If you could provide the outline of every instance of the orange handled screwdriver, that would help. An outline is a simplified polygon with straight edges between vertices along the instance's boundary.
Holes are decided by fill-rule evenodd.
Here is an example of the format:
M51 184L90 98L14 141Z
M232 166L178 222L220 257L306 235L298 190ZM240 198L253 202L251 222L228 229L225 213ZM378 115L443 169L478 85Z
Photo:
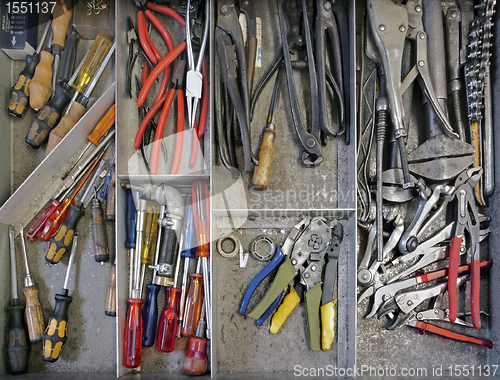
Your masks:
M211 309L210 290L209 273L208 269L209 265L210 245L209 241L210 227L210 196L207 182L203 181L198 181L193 183L192 188L193 210L195 226L198 237L198 245L197 256L201 261L204 280L204 301L206 309L206 318L207 326L206 333L208 339L211 339Z
M75 162L63 175L61 179L65 179L91 146L93 144L97 146L98 142L109 130L113 126L115 122L115 103L111 107L98 123L92 132L87 137L89 141L87 143L85 147L80 155Z

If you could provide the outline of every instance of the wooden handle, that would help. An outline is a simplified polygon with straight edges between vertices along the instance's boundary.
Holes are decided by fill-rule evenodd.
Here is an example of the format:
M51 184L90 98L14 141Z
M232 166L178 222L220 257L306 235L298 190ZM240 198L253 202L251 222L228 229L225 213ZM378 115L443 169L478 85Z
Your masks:
M106 220L109 221L115 221L115 198L116 176L116 172L115 165L113 165L110 171L111 179L110 184L108 190L106 208Z
M250 37L248 41L248 52L247 61L248 71L249 89L249 93L252 94L254 78L255 69L257 53L257 38L255 37Z
M53 20L52 24L53 38L52 44L60 46L63 49L65 45L66 36L69 26L70 21L72 17L72 13L71 0L59 0L55 6L53 12Z
M23 288L23 293L25 294L26 302L26 307L25 311L28 328L29 333L30 341L33 342L41 340L44 330L44 322L42 309L38 297L38 289L33 286L31 287Z
M111 127L115 121L115 103L112 106L98 123L92 132L88 137L89 141L96 145L97 145L99 140Z
M35 70L35 73L31 82L30 83L30 105L34 110L38 111L43 108L43 107L50 97L52 92L52 65L55 57L50 53L46 51L42 51L40 54L40 61Z
M46 150L46 155L48 155L59 143L81 118L85 113L87 109L84 106L77 102L74 102L71 107L68 113L63 117L58 125L51 131L47 145Z
M116 316L116 266L113 264L110 271L110 279L107 290L105 314L109 316Z
M482 166L482 137L481 130L479 122L475 121L471 123L471 143L475 149L474 156L475 156L475 160L472 167L477 167ZM475 190L475 194L479 205L484 206L484 202L482 188L482 181L479 181L476 185Z
M255 189L260 190L265 190L268 185L272 162L274 151L274 146L275 134L274 129L266 128L263 133L262 138L262 142L260 147L258 156L259 164L255 168L253 177L252 181L252 185Z

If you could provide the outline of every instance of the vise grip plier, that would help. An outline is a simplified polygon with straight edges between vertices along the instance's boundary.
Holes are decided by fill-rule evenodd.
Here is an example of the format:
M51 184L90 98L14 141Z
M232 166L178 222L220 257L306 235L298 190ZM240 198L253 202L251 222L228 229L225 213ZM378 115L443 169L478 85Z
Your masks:
M422 88L439 120L445 134L452 138L458 138L451 125L444 111L440 106L434 90L429 71L427 55L427 35L424 29L422 18L424 9L421 0L410 0L404 5L396 4L390 0L367 0L371 31L379 52L387 79L387 91L389 100L391 119L394 126L394 134L399 146L401 158L405 187L411 186L404 139L408 133L404 122L404 111L402 95L413 81L418 77ZM402 81L402 62L405 43L407 39L415 41L416 49L416 63L406 77Z

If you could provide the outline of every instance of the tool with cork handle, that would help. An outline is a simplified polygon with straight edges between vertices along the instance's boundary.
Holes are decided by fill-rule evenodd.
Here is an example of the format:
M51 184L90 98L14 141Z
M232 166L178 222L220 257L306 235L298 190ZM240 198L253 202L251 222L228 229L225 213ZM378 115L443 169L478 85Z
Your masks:
M257 190L265 190L268 186L274 152L275 130L275 119L279 101L279 91L280 77L282 76L281 69L278 73L272 95L267 121L267 125L262 134L262 140L258 155L259 164L255 167L252 182L252 186Z
M44 328L44 321L42 309L38 295L38 289L32 278L29 270L28 261L24 237L23 226L19 224L21 242L23 251L26 271L26 275L24 279L24 286L23 290L26 300L26 307L25 311L30 341L35 342L42 339Z
M54 72L52 84L52 89L55 89L55 79L58 73L60 59L65 46L66 36L72 16L72 0L57 0L53 10L53 18L52 29L54 37L52 43L52 52L54 56Z
M94 185L100 174L104 165L102 161L99 165L84 194L77 204L71 203L70 206L70 211L68 215L60 225L59 229L57 231L50 239L47 251L45 257L48 262L52 264L57 264L66 251L71 248L73 237L76 231L77 224L80 219L85 213L85 205L92 195L92 191L94 190ZM93 168L88 172L92 172Z
M48 155L75 125L85 113L89 102L89 98L91 94L102 74L107 64L110 60L114 52L117 43L113 43L102 63L90 82L84 93L80 95L76 101L72 103L67 114L62 118L60 122L50 133L45 155Z
M17 81L10 91L10 98L8 108L8 113L13 116L20 118L22 117L28 105L30 93L30 84L40 59L40 53L49 32L51 25L51 19L45 25L41 38L34 54L26 56L26 64Z
M59 121L64 109L71 99L71 95L68 90L71 83L75 80L83 62L79 66L76 70L74 70L79 36L75 31L70 30L67 37L66 48L64 55L60 74L57 81L53 94L49 101L44 105L40 112L35 115L31 120L31 125L25 140L28 146L38 149L48 136L51 129L55 127Z
M49 319L46 329L43 335L43 359L48 362L54 362L58 360L61 351L68 338L67 335L67 328L69 316L68 312L69 306L72 301L72 297L67 294L69 294L68 285L69 277L76 252L78 238L78 234L75 234L73 239L74 241L70 255L63 288L61 293L55 295L55 307Z
M10 253L11 275L11 304L6 308L9 316L9 321L7 327L7 334L8 338L6 350L9 361L11 373L15 375L26 373L28 366L28 356L30 348L30 344L28 338L28 332L24 318L24 306L20 304L18 293L15 247L15 231L13 227L9 225Z
M35 69L33 77L29 85L29 93L30 95L29 100L31 108L38 112L43 107L50 97L52 93L51 83L52 83L53 72L52 68L54 57L51 52L52 45L53 31L50 30L47 42L46 48L40 52L40 60Z

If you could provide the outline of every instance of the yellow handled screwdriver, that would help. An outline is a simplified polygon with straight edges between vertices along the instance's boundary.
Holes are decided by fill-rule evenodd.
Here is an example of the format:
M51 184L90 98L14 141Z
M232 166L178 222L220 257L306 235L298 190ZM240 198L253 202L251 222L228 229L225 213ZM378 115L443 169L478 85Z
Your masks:
M67 337L67 327L69 314L68 311L69 306L72 301L72 297L67 294L69 294L68 285L69 276L74 260L78 239L78 234L75 234L73 240L74 240L69 260L64 283L61 294L55 294L55 306L53 311L49 318L48 324L43 336L43 359L48 362L54 362L58 360L61 351L68 338Z
M24 279L24 284L23 293L25 294L26 302L26 307L25 311L30 340L31 342L35 342L41 340L44 329L44 321L42 308L38 296L38 290L30 274L28 263L27 254L24 238L23 226L19 225L22 246L26 270L26 275Z
M50 29L51 23L50 19L46 24L39 43L34 54L26 56L26 64L17 81L10 91L10 99L8 107L8 113L19 118L22 117L29 101L30 91L30 84L40 59L40 53Z
M90 96L105 68L107 64L110 60L114 52L117 43L113 43L102 63L90 82L84 93L74 102L70 106L69 110L56 127L50 133L45 155L48 155L75 125L86 112Z

